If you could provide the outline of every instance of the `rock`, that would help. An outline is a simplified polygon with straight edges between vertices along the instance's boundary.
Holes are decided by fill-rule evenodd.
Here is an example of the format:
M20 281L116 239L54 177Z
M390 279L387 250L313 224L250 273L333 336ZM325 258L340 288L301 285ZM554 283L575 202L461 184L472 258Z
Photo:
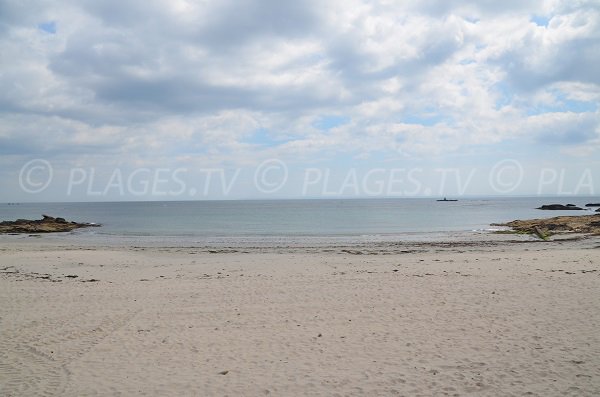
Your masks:
M548 234L537 226L534 226L533 229L534 234L538 236L541 239L545 241L549 240L548 239Z
M600 207L600 203L589 203L584 206L588 207Z
M26 234L33 233L69 232L79 228L102 226L98 224L85 223L69 222L62 218L56 218L46 215L41 215L44 217L40 220L34 220L18 219L15 221L6 221L0 222L0 234L17 233L22 233Z
M518 232L537 234L536 229L541 231L543 236L548 237L553 234L560 233L587 233L596 235L600 235L600 214L592 214L594 215L570 216L562 216L545 219L517 220L503 224L494 224L497 226L507 226Z
M594 212L600 212L600 208L599 208Z
M572 204L563 205L561 204L552 204L548 205L542 205L542 206L537 208L537 209L544 210L583 210L583 208L578 207Z

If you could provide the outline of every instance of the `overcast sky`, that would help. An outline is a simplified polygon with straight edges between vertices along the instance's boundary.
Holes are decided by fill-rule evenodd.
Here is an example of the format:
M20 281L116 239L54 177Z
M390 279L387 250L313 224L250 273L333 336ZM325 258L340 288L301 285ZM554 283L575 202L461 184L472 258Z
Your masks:
M95 0L52 1L2 0L0 10L0 201L134 199L131 189L120 187L136 169L166 169L167 179L184 180L185 197L166 197L175 199L218 198L224 196L206 184L204 169L223 169L223 181L234 183L226 198L259 197L266 189L253 189L257 167L270 158L282 161L290 183L276 190L277 168L261 180L276 191L273 197L321 196L325 175L330 170L330 195L384 195L590 193L600 192L600 1L594 0L367 1L193 0ZM52 184L32 194L18 177L44 178L22 168L31 160L42 159L52 165ZM364 175L390 183L391 173L399 169L419 180L398 191L365 189ZM490 174L498 164L514 166L492 184ZM103 191L102 198L84 191L94 170L93 192ZM343 189L357 179L363 187ZM442 175L449 175L448 184L440 186ZM510 178L519 180L519 185L510 189ZM150 192L136 198L156 199ZM559 186L562 174L567 186ZM186 169L173 179L174 171Z

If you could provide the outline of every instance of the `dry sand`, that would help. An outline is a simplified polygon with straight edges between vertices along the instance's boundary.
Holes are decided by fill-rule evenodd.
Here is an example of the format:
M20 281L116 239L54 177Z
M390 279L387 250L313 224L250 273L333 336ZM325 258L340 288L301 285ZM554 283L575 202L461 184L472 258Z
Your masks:
M368 251L371 255L340 248L308 250L250 250L246 252L218 252L189 248L80 247L38 243L18 244L9 239L0 240L0 396L25 396L156 395L160 396L357 395L592 396L600 392L600 242L594 237L582 243L533 242L525 244L434 247L415 251Z

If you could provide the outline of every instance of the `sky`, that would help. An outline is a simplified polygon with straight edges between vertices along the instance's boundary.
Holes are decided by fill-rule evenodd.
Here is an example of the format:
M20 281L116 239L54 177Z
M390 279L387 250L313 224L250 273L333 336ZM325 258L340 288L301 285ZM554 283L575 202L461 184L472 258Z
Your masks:
M480 195L600 195L600 2L596 0L364 1L360 0L298 1L84 0L62 1L2 0L0 10L0 201L200 200L209 199L331 197L412 197Z

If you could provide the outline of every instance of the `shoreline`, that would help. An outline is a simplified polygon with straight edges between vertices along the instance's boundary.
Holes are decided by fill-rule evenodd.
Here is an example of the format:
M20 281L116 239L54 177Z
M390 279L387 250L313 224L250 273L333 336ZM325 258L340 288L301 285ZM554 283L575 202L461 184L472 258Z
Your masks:
M414 239L388 238L374 240L366 239L354 239L346 237L327 239L316 237L309 239L289 239L273 240L269 239L243 240L236 238L230 240L204 241L193 238L183 239L179 237L137 236L110 236L100 239L98 235L88 236L78 236L70 234L16 235L0 235L0 243L6 247L2 251L23 250L115 250L119 251L138 250L160 250L164 251L191 250L198 253L236 252L243 253L307 253L357 251L367 254L400 254L409 252L425 252L466 248L471 249L495 247L508 250L512 246L547 247L548 243L558 246L569 244L573 247L593 246L595 241L600 241L599 236L582 233L567 233L553 235L551 240L543 240L531 233L524 233L507 229L504 231L435 233L435 238L423 239L421 232Z

